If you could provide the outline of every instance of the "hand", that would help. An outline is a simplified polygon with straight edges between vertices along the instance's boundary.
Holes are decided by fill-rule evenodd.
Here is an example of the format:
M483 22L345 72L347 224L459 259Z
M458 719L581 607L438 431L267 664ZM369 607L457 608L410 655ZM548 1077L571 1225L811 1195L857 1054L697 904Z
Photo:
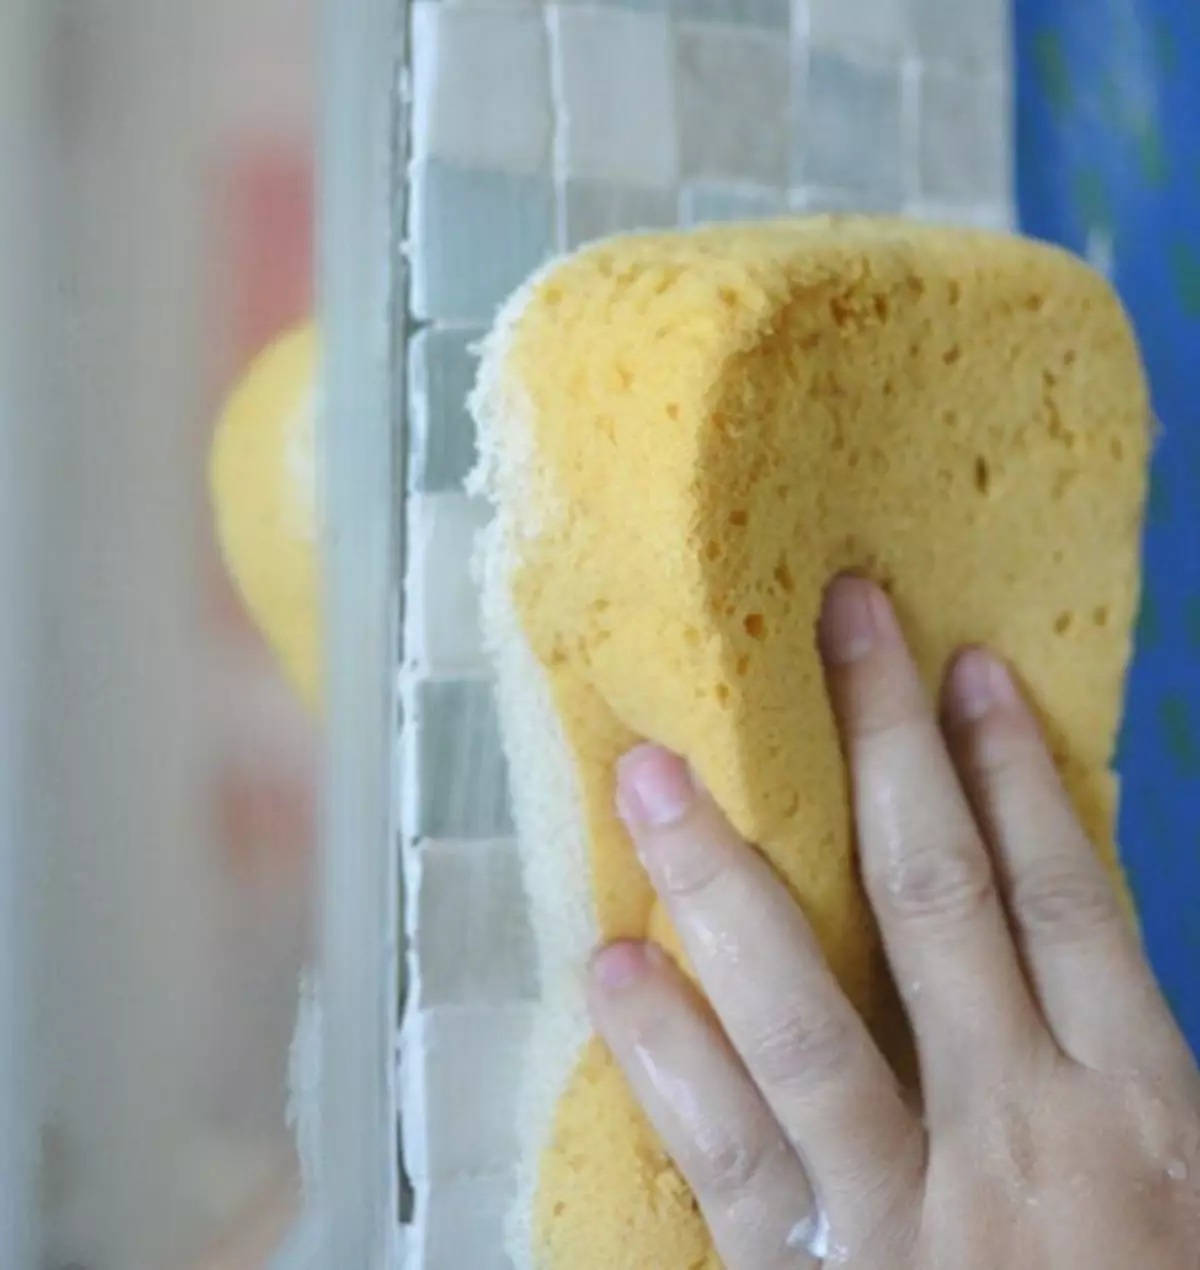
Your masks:
M825 966L803 917L762 858L739 839L679 758L648 745L633 751L619 767L619 805L653 883L667 906L707 1000L702 1000L666 955L651 945L618 943L596 956L591 977L592 1016L661 1137L694 1191L727 1270L772 1270L830 1265L876 1270L1193 1270L1200 1265L1200 1078L1104 872L1068 802L1031 712L1001 664L979 649L965 652L950 671L939 728L886 598L867 582L846 578L831 587L822 623L822 647L851 769L864 880L916 1038L921 1070L922 1105L902 1089Z

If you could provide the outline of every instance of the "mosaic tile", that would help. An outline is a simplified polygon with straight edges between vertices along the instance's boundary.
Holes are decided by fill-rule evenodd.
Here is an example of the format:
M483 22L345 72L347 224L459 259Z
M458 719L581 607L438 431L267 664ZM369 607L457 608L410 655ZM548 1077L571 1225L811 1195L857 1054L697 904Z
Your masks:
M436 492L460 489L475 460L476 444L474 423L464 405L474 382L479 359L469 350L483 337L483 328L445 330L428 327L410 340L408 358L410 446L410 482L415 491Z
M788 132L790 80L786 40L714 25L684 23L677 30L677 97L681 128L682 165L684 177L750 181L780 188L787 184L789 156Z
M991 230L1011 233L1017 230L1015 210L1008 204L967 204L951 205L919 200L911 200L904 203L903 212L907 216L934 224Z
M456 492L410 498L408 510L408 592L407 657L413 665L436 676L469 673L485 669L480 619L479 590L470 570L477 534L491 517L488 503Z
M569 7L573 5L594 8L610 8L623 9L635 12L654 14L668 14L671 8L671 0L555 0L556 3Z
M918 197L931 203L998 204L1009 202L1011 191L1009 172L1010 133L1007 92L1000 79L926 69L919 82L920 108L918 114Z
M908 28L907 15L907 0L797 0L797 8L803 5L809 38L814 46L828 50L848 51L861 48L898 55L906 46ZM960 0L969 4L972 0Z
M417 319L489 323L500 303L553 252L555 211L553 183L549 174L538 176L471 169L433 160L415 165L412 186L413 233L411 246L412 308Z
M674 227L677 214L677 199L674 189L653 189L615 185L605 182L572 179L566 183L564 199L566 239L565 246L571 249L591 240L624 231Z
M899 66L870 63L815 49L810 54L807 73L797 95L797 112L793 142L793 177L797 186L846 190L888 200L903 193L904 179L901 76Z
M409 724L416 728L416 757L417 822L413 830L418 837L453 839L489 839L509 837L513 834L506 765L502 751L492 685L487 679L429 680L415 686L415 717Z
M790 191L788 200L790 208L797 212L811 215L833 213L856 213L868 215L878 215L901 212L905 202L898 191L864 191L842 190L825 187L801 187Z
M514 1270L505 1249L505 1220L516 1189L516 1182L506 1175L480 1178L463 1178L434 1189L427 1201L427 1210L424 1255L420 1270Z
M555 5L550 8L552 44L562 96L560 156L566 175L650 187L668 187L676 184L679 164L678 130L675 106L671 28L666 18L606 9L589 9Z
M422 1015L420 1026L424 1087L427 1119L422 1153L415 1154L408 1167L422 1180L450 1182L466 1175L504 1174L515 1165L518 1148L516 1129L516 1102L530 1023L530 1010L520 1006L433 1010ZM482 1055L486 1055L487 1080L480 1079Z
M781 192L773 189L726 186L715 184L699 184L686 187L681 193L680 214L682 223L689 226L711 223L753 220L780 216L787 212L786 200Z
M696 20L746 26L774 32L788 32L790 24L790 0L672 0L672 7L676 18L683 20Z
M938 61L963 66L967 64L989 65L997 71L1007 68L1009 59L1010 0L907 0L910 10L908 19L915 47L923 61Z
M420 1003L423 1008L535 1000L538 982L535 949L525 899L518 851L514 841L459 843L431 842L423 845L417 896L416 949L420 967Z
M414 59L413 92L413 151L415 159L437 158L477 167L535 171L549 166L553 131L547 34L541 13L537 9L457 7L421 1L413 6L413 42L420 55Z

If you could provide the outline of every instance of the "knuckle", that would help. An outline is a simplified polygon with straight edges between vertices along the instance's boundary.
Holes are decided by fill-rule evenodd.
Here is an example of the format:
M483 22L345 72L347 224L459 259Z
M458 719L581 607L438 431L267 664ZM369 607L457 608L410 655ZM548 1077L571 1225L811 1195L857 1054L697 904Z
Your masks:
M855 694L847 722L850 733L856 741L869 743L905 735L923 728L927 720L928 710L927 703L907 676L897 676L890 671L870 676L870 682L862 682Z
M990 715L972 726L962 759L966 774L977 784L994 787L1008 786L1015 782L1027 780L1034 772L1036 753L1035 743L1025 730L1018 727L1007 717Z
M926 847L902 853L892 864L885 881L886 898L889 907L898 919L958 925L976 919L993 904L995 893L991 870L983 851L972 847L949 848Z
M1013 919L1026 936L1042 942L1071 942L1085 941L1100 932L1110 929L1120 921L1120 910L1115 892L1099 869L1082 868L1059 864L1030 868L1013 879L1009 899Z
M828 1010L807 1013L802 1009L794 1009L778 1018L770 1021L759 1029L747 1055L748 1067L760 1082L776 1088L819 1085L844 1072L853 1054L855 1034L848 1019Z
M671 844L670 849L658 852L654 869L661 892L673 899L693 901L723 884L731 872L730 855L696 834L686 840Z
M694 1144L684 1170L691 1180L695 1189L706 1198L725 1197L752 1190L761 1176L765 1173L778 1149L778 1144L764 1134L742 1135L716 1127Z

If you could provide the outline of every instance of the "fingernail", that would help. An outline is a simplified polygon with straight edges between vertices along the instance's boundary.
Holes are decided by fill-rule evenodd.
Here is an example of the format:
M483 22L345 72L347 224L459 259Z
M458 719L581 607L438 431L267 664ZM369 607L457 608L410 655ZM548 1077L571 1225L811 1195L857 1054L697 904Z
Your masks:
M889 602L878 588L864 579L846 576L834 581L827 591L819 626L819 639L823 653L830 662L836 665L851 664L864 658L881 642L893 634L897 627Z
M952 707L965 721L978 722L995 708L1015 704L1019 698L1010 673L1003 663L983 649L969 649L960 656L952 669L949 686Z
M676 823L684 817L694 801L696 790L689 767L684 760L667 750L653 745L640 745L627 754L618 763L617 809L621 817L629 828L660 828Z
M650 962L646 945L630 941L611 944L600 951L592 958L591 974L599 986L606 992L615 992L627 988L643 976L649 967Z

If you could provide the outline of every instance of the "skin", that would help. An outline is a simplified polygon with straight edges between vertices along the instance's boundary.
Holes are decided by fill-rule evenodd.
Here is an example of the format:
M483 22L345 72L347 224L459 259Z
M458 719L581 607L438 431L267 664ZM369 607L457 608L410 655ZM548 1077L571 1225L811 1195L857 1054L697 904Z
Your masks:
M652 745L638 746L618 767L618 806L655 888L666 902L704 992L697 993L665 954L650 944L616 943L595 956L589 983L593 1020L700 1203L726 1270L805 1270L827 1264L862 1270L1196 1270L1200 1265L1200 1074L1061 785L1034 718L1003 664L981 649L966 650L949 670L939 717L925 696L895 617L883 593L860 579L842 578L829 588L820 639L850 767L863 876L918 1043L922 1097L901 1088L826 968L806 922L762 858L738 837L680 758Z

